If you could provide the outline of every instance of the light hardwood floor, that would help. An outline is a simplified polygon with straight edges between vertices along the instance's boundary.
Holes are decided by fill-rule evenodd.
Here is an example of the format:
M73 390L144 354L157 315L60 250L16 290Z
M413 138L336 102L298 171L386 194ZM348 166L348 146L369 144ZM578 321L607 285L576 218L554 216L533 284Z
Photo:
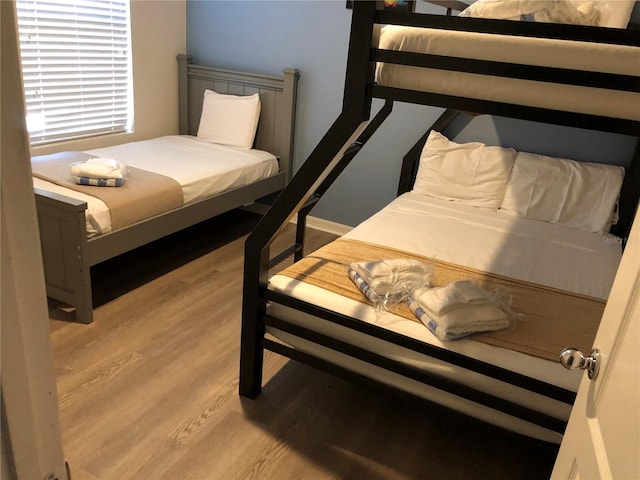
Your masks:
M57 379L64 447L74 480L135 480L322 479L547 479L557 453L557 447L514 435L474 420L382 387L366 387L348 382L270 353L265 356L265 388L255 401L238 397L237 384L244 238L256 222L256 215L235 211L93 268L95 320L90 326L70 323L71 314L53 303L50 307L52 347ZM310 240L313 249L331 239L331 235L311 231ZM277 242L283 245L293 236L288 228Z

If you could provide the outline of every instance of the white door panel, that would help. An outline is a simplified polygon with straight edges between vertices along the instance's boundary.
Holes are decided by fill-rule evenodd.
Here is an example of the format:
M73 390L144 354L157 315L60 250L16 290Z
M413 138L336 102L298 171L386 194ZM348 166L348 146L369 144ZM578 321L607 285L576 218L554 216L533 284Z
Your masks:
M554 479L640 480L640 271L640 215L637 219L630 235L594 344L601 351L599 375L592 381L583 371L583 377L552 475Z

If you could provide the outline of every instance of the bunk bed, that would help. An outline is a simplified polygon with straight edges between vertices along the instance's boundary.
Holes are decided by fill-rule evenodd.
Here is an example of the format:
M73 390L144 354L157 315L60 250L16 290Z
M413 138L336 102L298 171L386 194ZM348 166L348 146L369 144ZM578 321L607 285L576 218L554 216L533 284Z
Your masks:
M550 442L561 441L580 377L563 369L557 357L573 338L581 350L589 352L616 268L637 208L640 191L640 144L626 167L619 191L618 224L588 231L499 213L497 207L487 210L417 194L414 183L425 144L434 131L439 133L462 112L494 115L640 137L640 32L622 29L420 14L376 8L376 2L354 2L342 112L246 241L244 279L239 393L252 399L261 392L263 354L266 349L329 372L359 381L384 383L518 433ZM525 321L516 325L515 332L531 329L518 346L509 335L481 335L453 341L439 341L419 322L396 310L377 312L348 280L346 264L395 257L425 260L443 259L440 284L466 277L514 292L514 311L523 312ZM445 112L405 156L396 200L341 238L311 254L304 255L304 233L307 214L391 112L395 101L442 107ZM271 254L271 243L293 217L297 215L296 243L280 253ZM466 38L453 53L425 39L460 33ZM401 25L422 41L386 41L380 32L389 25L394 36ZM469 88L468 75L484 77L505 88ZM586 317L578 331L565 328L562 317L578 312ZM533 56L518 57L506 46L519 45L541 49ZM270 269L291 255L295 264L270 277ZM551 278L541 265L547 262L560 268L562 278ZM584 62L573 60L594 49L609 52ZM502 44L497 55L470 46ZM381 109L370 119L373 98L385 100ZM511 246L499 252L489 244L497 240ZM554 311L557 299L561 304L569 297L579 298L579 305L568 302ZM489 260L475 258L475 253L490 249ZM418 44L435 45L435 52L411 47ZM572 50L571 55L552 55L556 48ZM522 300L540 294L531 305L523 305ZM578 267L568 260L593 263ZM551 342L538 345L541 334Z
M128 160L144 160L151 169L163 158L170 171L175 171L177 158L182 169L188 159L195 158L194 173L166 188L161 200L148 202L146 211L136 211L143 201L138 199L136 208L120 208L119 222L114 222L107 206L85 194L34 176L34 183L48 296L74 308L76 322L87 323L94 321L91 285L91 266L230 210L251 204L257 200L282 190L291 176L298 70L287 67L280 77L230 71L192 64L190 56L181 54L177 56L179 79L179 136L168 136L85 152L69 152L32 158L33 169L44 169L46 179L53 178L67 159L85 162L90 157L107 158L128 166ZM252 148L241 148L233 145L252 140L220 129L213 111L224 100L251 99L255 103L256 95L259 99L259 118ZM199 129L206 96L208 90L228 96L208 102L207 113L213 119L205 133L212 136L203 141ZM227 159L225 164L212 169L213 163L221 153ZM108 191L112 198L120 193L119 189L89 187ZM144 169L137 169L135 175L139 178L149 173ZM220 139L237 143L217 145ZM174 203L164 199L175 197ZM193 176L207 174L202 178Z

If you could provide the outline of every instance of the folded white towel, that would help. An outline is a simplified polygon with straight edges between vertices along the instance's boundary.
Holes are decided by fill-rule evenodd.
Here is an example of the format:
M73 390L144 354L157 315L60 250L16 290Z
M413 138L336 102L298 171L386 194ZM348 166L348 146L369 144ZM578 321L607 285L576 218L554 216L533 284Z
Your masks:
M72 176L99 179L123 179L126 175L127 171L126 166L113 159L107 158L92 158L84 162L71 164L71 172Z
M379 296L388 296L407 295L415 290L428 284L429 280L429 270L425 264L417 260L411 259L388 259L376 261L353 263L350 265L350 269L359 275L373 292Z
M441 340L451 340L459 338L475 333L499 330L509 326L509 316L491 300L490 294L470 282L466 282L461 285L455 285L450 288L443 287L430 290L440 290L434 295L429 295L428 289L419 289L409 298L409 308L424 325ZM423 303L423 299L427 299L427 304Z
M486 290L468 280L460 280L441 287L420 289L414 295L421 305L437 315L441 315L457 308L471 304L487 303L491 301L491 297Z

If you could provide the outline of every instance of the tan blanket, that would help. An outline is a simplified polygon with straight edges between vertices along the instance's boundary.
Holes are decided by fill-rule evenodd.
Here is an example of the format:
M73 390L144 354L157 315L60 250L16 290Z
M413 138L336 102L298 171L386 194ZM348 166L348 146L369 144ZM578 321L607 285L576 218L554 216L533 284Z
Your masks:
M487 290L506 289L512 294L512 309L518 314L509 328L501 331L479 334L469 337L481 342L533 355L548 360L557 361L563 348L575 347L584 352L590 352L606 301L485 272L441 261L434 261L435 273L434 286L440 286L459 279L474 279ZM366 299L348 277L347 268L351 262L371 261L392 258L415 258L427 262L432 260L402 251L348 239L339 239L325 246L284 270L281 274L322 288L360 302L367 303ZM393 312L413 321L420 322L404 304L394 308Z
M77 185L71 180L70 169L71 164L75 162L82 162L95 156L80 152L63 152L55 154L38 156L31 158L33 176L37 177L76 191L98 198L104 202L110 210L112 230L116 230L179 207L183 205L183 195L181 185L171 178L166 176L128 166L129 176L126 182L120 187L104 187Z

